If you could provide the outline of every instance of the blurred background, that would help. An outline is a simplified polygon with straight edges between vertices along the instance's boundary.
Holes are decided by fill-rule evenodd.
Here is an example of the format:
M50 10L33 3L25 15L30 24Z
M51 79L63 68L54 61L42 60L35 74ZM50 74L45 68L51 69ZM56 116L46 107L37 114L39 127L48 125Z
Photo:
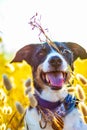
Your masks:
M36 11L42 17L41 20L42 25L44 28L48 28L48 34L51 39L57 41L69 41L76 42L80 44L86 48L87 46L87 1L85 0L0 0L0 37L3 37L3 42L5 45L5 47L8 52L12 51L16 51L15 52L21 47L27 44L32 43L40 42L38 38L38 34L36 30L32 31L32 30L29 24L28 24L31 17L36 14Z

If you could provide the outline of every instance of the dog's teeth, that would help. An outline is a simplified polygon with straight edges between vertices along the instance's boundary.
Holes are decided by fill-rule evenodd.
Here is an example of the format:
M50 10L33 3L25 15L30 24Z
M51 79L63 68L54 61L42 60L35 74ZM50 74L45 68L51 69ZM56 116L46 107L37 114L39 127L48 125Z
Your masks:
M50 82L48 76L46 74L46 81L49 83Z

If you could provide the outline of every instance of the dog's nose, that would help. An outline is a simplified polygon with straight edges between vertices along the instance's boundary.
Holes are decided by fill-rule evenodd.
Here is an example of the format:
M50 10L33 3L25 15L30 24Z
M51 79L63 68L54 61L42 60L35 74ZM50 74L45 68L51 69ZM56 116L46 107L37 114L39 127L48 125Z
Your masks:
M49 64L53 66L53 67L57 67L61 65L62 63L62 59L61 58L57 56L54 56L49 59Z

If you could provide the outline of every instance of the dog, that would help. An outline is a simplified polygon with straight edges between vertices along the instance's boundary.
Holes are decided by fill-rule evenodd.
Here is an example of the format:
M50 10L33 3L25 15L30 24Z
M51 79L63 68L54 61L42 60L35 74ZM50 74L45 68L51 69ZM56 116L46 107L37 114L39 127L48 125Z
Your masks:
M69 82L70 77L73 70L73 62L79 57L83 59L87 58L87 54L84 48L79 45L75 43L67 42L54 42L55 46L59 49L57 50L51 46L47 43L39 44L33 44L27 45L18 51L12 62L20 62L24 60L32 67L32 71L34 83L34 86L36 91L34 95L37 100L38 104L35 108L29 107L26 112L25 116L25 120L26 130L43 130L41 129L48 130L87 130L87 126L84 122L78 109L76 103L76 98L68 93L66 87ZM60 126L56 127L52 122L54 118L52 117L57 117L59 121L60 125ZM64 125L65 126L61 126L63 119Z

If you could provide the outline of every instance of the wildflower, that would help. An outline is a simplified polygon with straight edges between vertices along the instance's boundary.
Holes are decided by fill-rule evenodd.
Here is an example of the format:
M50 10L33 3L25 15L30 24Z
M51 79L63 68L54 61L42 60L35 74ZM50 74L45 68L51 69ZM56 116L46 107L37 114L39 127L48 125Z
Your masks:
M84 101L85 99L85 94L82 88L78 83L76 86L76 94L78 99Z
M5 114L10 115L12 112L12 108L9 106L4 106L2 109L2 113Z
M87 84L87 80L83 75L79 74L77 74L76 77L78 81L79 81L84 85L86 85Z
M7 107L5 105L2 109L3 114L7 114Z
M25 85L27 87L29 87L31 84L31 79L30 78L26 80Z
M36 99L33 94L29 93L30 106L32 107L36 107L37 105L38 104Z
M10 115L12 114L12 109L9 105L7 108L7 114Z
M30 87L28 87L25 91L25 95L27 95L30 91L31 93L32 88Z
M41 17L41 15L39 19L38 14L37 12L30 20L29 24L32 26L32 30L36 29L35 28L39 29L40 32L38 36L39 36L39 40L42 41L40 37L40 36L42 33L44 37L45 35L45 40L48 44L54 48L59 52L61 51L58 49L58 48L50 38L46 35L45 30L49 30L47 29L44 30L42 26L41 25L41 21L40 23Z
M3 123L0 128L0 130L6 130L6 125Z
M22 103L16 102L16 107L19 113L22 114L24 113L24 109L22 105L20 104Z
M68 92L72 92L71 93L75 92L75 87L69 87L67 88Z
M81 102L83 103L79 103L79 108L83 115L83 116L87 116L87 105L86 107L85 103Z
M2 89L0 89L0 102L4 104L6 101L6 95Z
M4 74L3 77L3 82L5 87L8 91L12 89L12 85L7 75Z

